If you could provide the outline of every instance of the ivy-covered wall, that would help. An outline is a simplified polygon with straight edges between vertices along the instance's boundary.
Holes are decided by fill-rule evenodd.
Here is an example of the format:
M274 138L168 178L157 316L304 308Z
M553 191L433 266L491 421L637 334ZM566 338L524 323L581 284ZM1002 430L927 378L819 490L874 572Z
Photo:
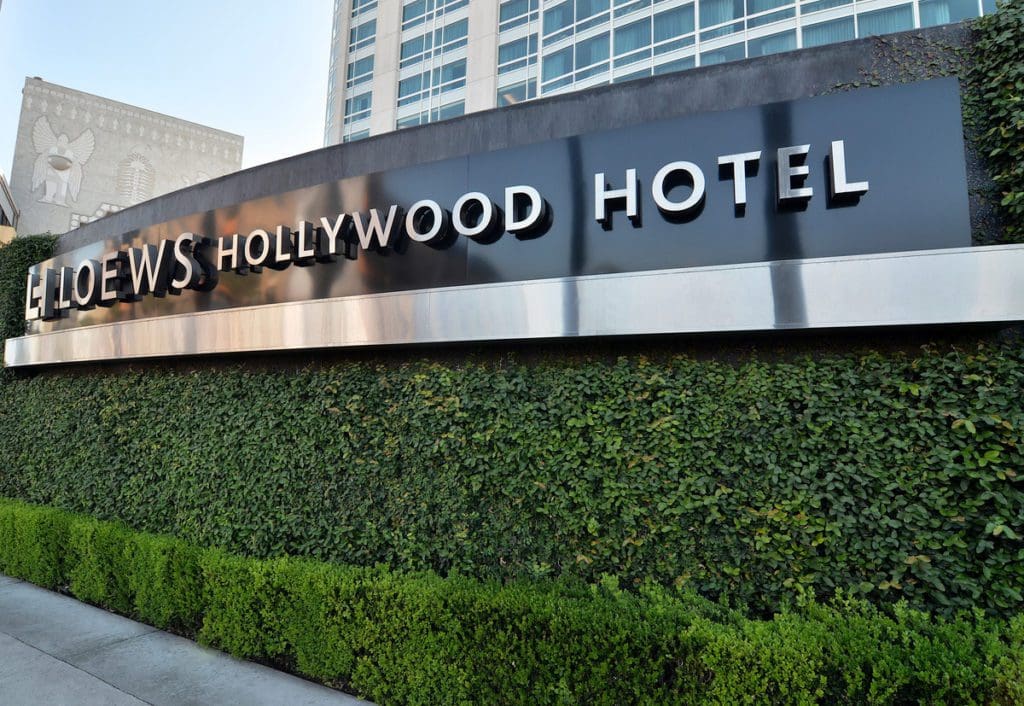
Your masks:
M59 506L259 557L293 554L353 564L457 572L484 577L578 575L591 582L612 574L626 587L651 579L768 610L808 592L827 597L839 587L884 603L902 598L916 606L946 611L977 606L1002 615L1018 612L1024 587L1024 458L1022 454L1024 363L1019 337L988 333L899 351L870 343L833 349L820 337L806 355L763 356L747 348L732 356L679 354L686 343L660 343L644 356L631 344L611 343L593 356L554 346L545 354L521 356L503 349L388 352L376 363L361 354L228 362L202 361L66 369L6 377L0 386L0 495ZM992 160L1004 225L991 221L978 242L1019 241L1024 208L1021 169L1021 10L1016 5L978 23L970 61L948 64L964 79L972 149ZM51 241L21 241L0 251L5 333L21 318L23 276L7 276L42 258ZM899 76L947 72L915 54L903 64L894 50ZM913 38L881 41L905 47Z
M806 589L827 596L840 586L884 601L904 597L917 606L988 608L1009 613L1021 602L1024 495L1022 454L1024 355L1014 342L934 348L911 355L832 355L771 363L750 356L739 363L625 356L617 361L565 356L526 363L512 357L457 363L420 358L395 366L356 362L287 370L239 365L169 371L156 368L36 376L0 388L0 495L47 503L262 557L288 553L348 563L503 577L574 573L592 581L611 573L630 586L649 578L770 608Z
M1024 8L1018 0L1007 0L999 4L999 11L980 20L974 33L974 44L969 66L969 88L965 103L969 126L977 131L977 144L986 162L996 188L996 199L1004 216L1002 232L1004 242L1024 242Z

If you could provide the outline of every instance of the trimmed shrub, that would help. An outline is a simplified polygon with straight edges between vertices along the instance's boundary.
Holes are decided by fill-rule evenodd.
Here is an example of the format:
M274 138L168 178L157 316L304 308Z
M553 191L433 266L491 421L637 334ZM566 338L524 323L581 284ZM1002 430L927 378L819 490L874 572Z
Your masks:
M756 620L693 595L646 584L639 592L623 592L610 577L594 587L571 581L521 580L504 585L461 577L342 566L291 558L259 560L191 546L180 540L134 533L121 525L0 499L0 567L16 576L21 568L42 577L71 575L71 592L139 617L145 612L173 625L200 625L198 639L242 657L264 660L385 703L790 704L1020 703L1024 642L1024 623L1020 616L1007 621L967 613L946 619L898 605L887 613L861 600L842 596L828 605L809 602L767 620ZM40 554L32 544L6 540L30 534L51 550ZM173 603L156 598L159 591L178 596Z
M0 504L0 571L50 589L60 588L67 583L67 569L70 558L67 553L70 516L64 513L17 503L13 504Z
M140 620L161 628L187 634L194 634L200 626L203 584L200 560L202 552L196 547L169 537L131 532L130 552L132 561L127 577L129 593L134 597L134 611Z
M105 606L122 613L130 613L133 607L128 584L135 561L132 550L129 530L120 525L81 519L70 523L68 552L71 558L68 573L70 591L84 601Z

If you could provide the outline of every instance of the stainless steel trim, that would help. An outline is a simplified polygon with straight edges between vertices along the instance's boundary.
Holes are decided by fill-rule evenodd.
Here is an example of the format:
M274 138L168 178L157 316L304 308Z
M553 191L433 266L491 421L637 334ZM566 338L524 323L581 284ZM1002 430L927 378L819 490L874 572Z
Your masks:
M396 344L704 332L1024 321L1024 244L846 257L838 257L563 278L399 292L198 312L61 330L6 340L5 364L12 367L119 359Z

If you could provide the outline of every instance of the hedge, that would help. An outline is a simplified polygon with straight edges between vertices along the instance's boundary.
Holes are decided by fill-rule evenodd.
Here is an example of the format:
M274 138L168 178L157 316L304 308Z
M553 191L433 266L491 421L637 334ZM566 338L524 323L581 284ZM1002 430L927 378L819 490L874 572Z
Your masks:
M564 703L610 704L871 703L1020 703L1024 696L1024 617L1004 621L968 614L946 620L899 606L888 616L862 601L845 599L826 606L813 603L760 622L693 595L647 586L637 595L619 590L611 580L594 587L564 581L480 582L462 577L345 566L291 558L258 561L54 509L0 499L0 572L26 578L161 627L170 628L240 656L292 667L301 674L385 703Z

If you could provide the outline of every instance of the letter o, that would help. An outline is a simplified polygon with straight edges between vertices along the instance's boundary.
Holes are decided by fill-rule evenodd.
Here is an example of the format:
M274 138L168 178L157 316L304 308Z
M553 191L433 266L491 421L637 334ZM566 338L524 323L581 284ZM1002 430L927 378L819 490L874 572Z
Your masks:
M457 232L462 235L473 238L480 238L485 237L494 229L496 222L496 209L491 199L481 192L469 192L460 197L454 206L452 216L454 225ZM474 204L479 204L481 211L479 221L471 227L464 222L464 210Z
M98 302L98 293L97 288L100 266L96 260L89 259L82 262L74 274L74 299L79 309L90 309ZM83 279L83 274L87 275Z
M680 214L692 209L700 204L705 195L706 184L704 175L700 168L692 162L684 161L677 161L665 165L657 173L652 184L652 195L657 206L662 212ZM665 193L665 181L673 173L678 171L687 172L693 181L692 193L685 199L678 202L670 200Z
M430 243L444 238L450 226L450 219L448 213L435 201L426 199L414 203L407 211L405 222L405 227L407 234L411 240L423 243ZM432 224L429 230L425 232L421 232L417 229L418 215L423 210L429 211L432 217Z
M245 239L244 246L244 257L251 267L260 267L270 258L271 252L271 238L268 232L262 229L256 229ZM261 248L258 255L253 254L253 245L257 242L261 243Z

